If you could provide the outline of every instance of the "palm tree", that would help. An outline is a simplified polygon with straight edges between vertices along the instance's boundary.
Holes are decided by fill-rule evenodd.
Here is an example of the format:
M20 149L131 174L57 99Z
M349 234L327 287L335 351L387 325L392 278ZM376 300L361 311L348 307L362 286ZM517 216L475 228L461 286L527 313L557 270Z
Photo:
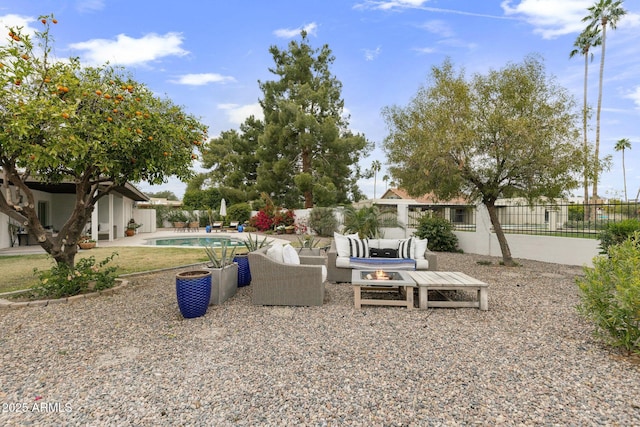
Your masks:
M381 169L382 166L380 162L381 161L375 160L372 163L371 170L373 171L374 177L374 193L373 198L376 199L376 192L377 174Z
M616 151L622 151L622 160L623 176L624 186L625 202L629 201L627 195L626 176L625 163L625 159L624 155L625 149L631 149L631 144L628 138L625 138L618 140L614 147Z
M385 174L382 179L385 183L385 191L388 190L388 185L390 178L391 177L387 174Z
M591 47L599 46L602 40L597 31L588 28L579 34L574 44L575 49L570 52L569 57L571 58L578 54L584 55L585 61L584 82L583 95L583 143L585 156L583 185L584 189L584 203L587 204L589 199L588 190L588 136L587 132L588 118L589 113L587 92L588 84L588 69L589 59L593 60L593 53L590 51ZM589 211L585 209L585 213L587 216ZM588 220L588 215L585 219Z
M607 26L615 30L618 22L621 17L626 14L626 10L622 8L623 0L598 0L594 6L588 8L589 15L582 19L582 22L588 22L587 30L593 30L597 33L602 33L601 48L601 56L599 78L599 89L596 113L596 128L595 151L595 167L593 181L593 192L592 197L597 198L598 177L600 172L599 150L600 136L600 121L602 101L603 78L606 46L606 32Z

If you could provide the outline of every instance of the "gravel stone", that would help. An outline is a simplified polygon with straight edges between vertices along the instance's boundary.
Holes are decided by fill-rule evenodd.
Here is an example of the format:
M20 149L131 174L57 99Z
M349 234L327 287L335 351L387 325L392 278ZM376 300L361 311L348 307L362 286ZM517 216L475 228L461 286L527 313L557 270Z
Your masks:
M115 293L79 299L72 304L52 304L0 310L0 426L40 425L233 426L439 426L462 425L640 425L640 363L602 345L592 337L593 327L578 315L575 308L579 301L575 277L583 274L582 268L519 259L520 267L510 268L498 265L499 259L482 256L440 253L440 270L461 271L489 283L489 312L473 308L412 310L395 307L367 307L355 311L351 286L327 283L325 304L321 307L269 307L251 305L251 286L240 288L235 296L222 305L210 307L204 317L183 320L175 300L175 271L129 277L129 285ZM491 265L479 265L479 260L492 261Z

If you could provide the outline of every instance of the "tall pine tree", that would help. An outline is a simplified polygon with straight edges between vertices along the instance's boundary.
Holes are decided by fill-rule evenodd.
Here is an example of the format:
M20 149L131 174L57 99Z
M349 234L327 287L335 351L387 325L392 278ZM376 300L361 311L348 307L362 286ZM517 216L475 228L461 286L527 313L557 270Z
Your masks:
M356 184L360 174L358 163L360 156L366 155L372 146L363 135L351 133L348 129L348 119L344 114L344 102L341 98L342 84L331 73L329 68L335 59L327 44L320 49L314 49L309 45L307 33L303 31L300 42L294 41L290 42L287 50L280 50L276 45L269 48L276 66L269 69L278 79L259 83L265 97L260 101L264 114L264 132L260 137L256 155L259 160L257 171L257 186L259 190L270 194L276 203L289 207L297 207L303 202L305 208L313 207L314 203L325 204L330 202L343 203L358 199L362 196Z

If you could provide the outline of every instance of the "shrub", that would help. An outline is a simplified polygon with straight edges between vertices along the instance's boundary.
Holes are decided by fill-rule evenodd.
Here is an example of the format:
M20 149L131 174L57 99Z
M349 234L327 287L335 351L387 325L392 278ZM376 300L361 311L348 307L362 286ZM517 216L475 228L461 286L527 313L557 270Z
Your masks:
M271 229L273 225L273 218L268 215L264 210L260 210L257 214L250 219L250 225L256 228L260 231L265 231Z
M609 223L604 231L601 232L599 236L601 242L600 245L600 254L607 254L610 246L618 244L626 240L637 231L640 231L640 220L634 219L621 220L623 221Z
M333 212L333 208L321 207L314 207L310 213L308 223L309 228L314 231L318 236L331 237L335 231L337 231L338 224Z
M433 251L448 252L462 252L457 247L458 241L457 236L453 233L454 228L452 224L447 220L441 217L435 217L423 216L419 221L417 231L413 234L416 236L423 239L428 239L428 249Z
M71 267L66 264L58 264L53 266L50 270L41 271L34 269L34 274L39 274L39 285L32 289L31 296L35 298L59 298L72 296L91 291L95 291L107 289L114 286L116 277L115 273L117 268L115 266L105 267L117 254L116 252L97 264L94 256L79 259L76 263L75 267Z
M635 232L633 236L618 245L611 245L608 249L608 257L602 256L594 258L594 268L584 268L585 276L576 280L580 291L581 302L578 306L578 311L586 318L596 324L594 334L610 345L622 348L628 352L640 353L640 232Z
M237 221L242 224L249 220L251 213L251 206L247 203L238 203L232 205L228 207L227 212L227 218L230 220Z

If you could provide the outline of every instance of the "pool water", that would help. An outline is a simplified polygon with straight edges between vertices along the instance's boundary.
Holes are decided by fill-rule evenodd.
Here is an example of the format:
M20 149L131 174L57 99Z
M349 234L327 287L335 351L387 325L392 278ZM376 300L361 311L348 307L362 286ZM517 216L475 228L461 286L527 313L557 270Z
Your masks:
M181 237L179 238L167 238L149 239L147 244L155 246L186 246L190 247L221 246L223 241L226 241L228 246L244 247L244 241L232 238L220 237Z

